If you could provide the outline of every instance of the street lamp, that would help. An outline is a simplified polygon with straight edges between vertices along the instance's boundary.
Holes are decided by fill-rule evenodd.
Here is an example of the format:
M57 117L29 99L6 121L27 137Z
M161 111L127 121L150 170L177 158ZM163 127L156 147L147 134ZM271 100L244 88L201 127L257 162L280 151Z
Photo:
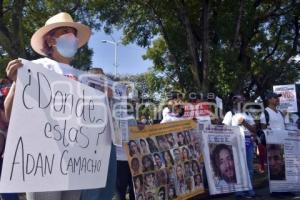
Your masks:
M100 41L103 43L109 43L114 45L115 56L114 61L115 73L115 77L117 77L117 66L118 68L117 60L117 47L120 43L122 41L115 41L105 40Z

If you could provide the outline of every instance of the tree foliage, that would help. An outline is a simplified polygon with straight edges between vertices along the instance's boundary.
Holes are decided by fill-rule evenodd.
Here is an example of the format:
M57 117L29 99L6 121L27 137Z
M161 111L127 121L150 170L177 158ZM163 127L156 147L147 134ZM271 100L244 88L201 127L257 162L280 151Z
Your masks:
M148 51L143 58L153 60L154 66L150 77L143 77L140 81L148 84L147 78L160 87L154 87L158 91L177 90L187 93L191 91L214 92L223 97L227 96L232 92L243 92L251 96L261 95L267 89L276 84L292 83L298 78L299 64L291 59L300 52L299 28L300 2L295 0L241 0L237 1L225 0L136 0L132 1L124 0L92 0L88 1L80 0L66 1L16 0L12 1L2 0L0 4L0 42L1 64L6 62L7 58L24 57L31 60L38 56L31 50L29 43L32 33L38 28L44 25L46 19L60 11L66 11L72 14L76 21L81 21L97 29L105 22L104 30L109 33L114 26L124 30L124 44L134 42L143 47L148 47ZM85 47L79 55L77 63L86 68L90 65L89 61L92 52ZM152 90L140 89L146 94Z
M265 90L275 84L293 83L297 78L300 64L290 59L299 53L299 14L300 2L293 0L269 1L265 0L242 0L238 1L224 0L204 1L190 0L156 0L146 1L104 0L100 3L92 2L95 9L101 10L100 19L105 20L107 31L113 26L123 27L125 36L124 42L135 42L140 45L150 47L144 58L154 60L154 69L158 72L165 74L166 82L174 87L186 92L195 90L204 92L211 91L223 96L227 96L232 92L243 92L254 96L262 94Z

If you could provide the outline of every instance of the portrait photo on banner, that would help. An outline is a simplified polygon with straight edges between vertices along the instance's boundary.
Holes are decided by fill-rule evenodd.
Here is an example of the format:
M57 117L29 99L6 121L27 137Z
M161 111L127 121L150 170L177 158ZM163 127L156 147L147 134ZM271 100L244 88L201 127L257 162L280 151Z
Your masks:
M300 192L300 158L299 154L300 150L300 130L268 130L266 133L266 142L267 158L268 166L269 182L269 186L270 192Z
M191 130L186 130L178 132L172 132L164 133L162 128L162 133L153 135L146 137L136 138L128 142L127 148L129 165L133 178L133 182L136 199L163 199L176 199L198 191L203 191L203 177L202 172L203 164L203 160L199 145L199 137L196 137L195 132Z
M285 159L284 144L267 144L267 148L269 172L269 178L271 181L276 180L286 180L285 165Z
M235 127L212 125L208 125L203 128L202 133L202 142L200 145L202 148L209 189L210 194L216 194L229 193L233 192L250 190L252 188L250 179L249 174L247 168L247 164L245 154L245 140L237 126Z
M237 183L236 177L235 166L234 158L232 149L232 145L224 144L218 144L210 143L209 146L211 163L213 167L214 178L216 186L219 187L226 184L233 184Z

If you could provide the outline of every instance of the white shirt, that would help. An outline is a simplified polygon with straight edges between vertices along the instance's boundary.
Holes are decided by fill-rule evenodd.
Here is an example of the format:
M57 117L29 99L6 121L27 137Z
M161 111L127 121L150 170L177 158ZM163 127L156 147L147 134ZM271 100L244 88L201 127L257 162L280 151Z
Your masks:
M279 130L277 129L284 130L285 128L284 117L282 115L280 111L275 112L274 110L268 107L265 110L268 112L269 116L269 127L273 130L277 130L275 129Z
M176 121L184 120L186 118L174 116L176 115L173 113L168 113L161 121L160 123L165 123L169 122Z
M162 112L162 115L163 119L170 113L170 109L167 107L165 107Z
M85 72L74 68L70 65L62 63L60 63L49 58L48 58L44 57L46 58L42 58L35 60L31 61L36 64L40 64L44 67L51 71L53 71L57 73L68 77L74 80L78 80L79 76Z
M233 115L231 111L230 111L226 113L222 122L224 124L230 126L237 126L241 127L239 128L243 131L248 131L248 129L246 127L242 126L240 126L239 125L238 120L241 116L249 125L254 125L255 123L251 115L249 114L244 113L246 112L240 113L236 113Z

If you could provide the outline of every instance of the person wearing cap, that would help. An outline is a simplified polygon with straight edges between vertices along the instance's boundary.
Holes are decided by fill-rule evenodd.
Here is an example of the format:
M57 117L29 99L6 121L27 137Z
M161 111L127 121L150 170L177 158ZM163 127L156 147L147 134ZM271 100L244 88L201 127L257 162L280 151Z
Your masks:
M283 96L281 94L277 94L273 92L269 92L265 94L265 99L267 107L265 109L264 118L265 116L266 125L273 130L278 129L283 130L285 129L285 125L284 116L286 113L284 113L278 110L277 107L279 104L280 103L279 98L279 97Z
M245 139L246 153L247 165L250 179L252 180L253 178L254 173L253 164L253 144L252 137L255 137L256 129L255 123L254 120L251 115L244 110L244 105L246 101L245 97L239 94L232 97L232 101L233 105L231 110L226 113L222 122L224 124L228 126L237 126L240 128L240 132L244 135ZM242 192L236 192L236 196L237 198L242 197L251 198L255 198L255 194L254 190L250 190Z
M45 25L36 31L31 38L31 46L35 52L46 57L31 61L41 65L50 70L74 80L78 80L79 77L83 72L72 67L70 64L74 56L78 49L87 43L91 35L91 31L89 27L83 24L74 21L68 13L62 12L53 16L46 21ZM83 200L88 199L90 200L95 199L112 199L115 186L116 168L116 155L114 146L112 144L106 188L95 189L82 191L82 195L80 190L49 192L41 192L27 193L27 200L79 200L81 195ZM4 103L5 105L5 114L7 119L9 120L12 108L17 76L17 69L22 66L21 60L16 59L9 62L6 68L7 77L14 82Z

